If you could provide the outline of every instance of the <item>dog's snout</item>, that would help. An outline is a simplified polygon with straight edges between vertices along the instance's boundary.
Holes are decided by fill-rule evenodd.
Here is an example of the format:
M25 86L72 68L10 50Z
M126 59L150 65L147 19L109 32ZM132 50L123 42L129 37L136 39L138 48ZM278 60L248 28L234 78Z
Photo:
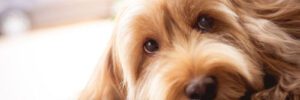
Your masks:
M189 99L204 100L211 100L215 98L217 91L217 82L215 78L213 77L205 77L203 78L197 78L192 80L187 86L185 90L185 92L187 96Z

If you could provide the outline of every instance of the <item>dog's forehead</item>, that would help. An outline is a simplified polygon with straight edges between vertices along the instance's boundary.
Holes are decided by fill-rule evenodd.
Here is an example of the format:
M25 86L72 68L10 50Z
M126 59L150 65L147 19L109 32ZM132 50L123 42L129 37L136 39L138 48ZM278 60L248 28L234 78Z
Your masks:
M181 15L192 16L193 14L203 12L208 13L210 13L205 11L220 11L233 16L237 16L237 14L233 11L232 10L234 7L234 0L145 0L140 3L144 5L145 9L146 7L145 11L153 9L160 10L156 8L160 8L164 12L168 11L176 13L177 15Z
M202 12L207 13L211 13L222 12L232 16L237 17L238 15L233 11L234 5L232 1L230 0L184 0L131 0L131 2L127 2L126 7L128 9L124 9L124 11L121 15L139 15L148 14L148 18L149 16L151 17L156 14L161 13L169 13L173 14L169 16L184 16L184 18L190 18L195 16L199 16L197 15Z
M172 33L170 31L177 32L181 31L182 34L186 33L188 34L191 27L195 22L200 14L208 14L214 16L219 19L230 24L234 24L238 18L238 15L233 9L232 3L228 0L215 0L211 1L205 0L135 0L132 2L127 3L129 4L119 16L119 20L116 33L123 34L119 37L124 39L125 35L132 34L140 34L144 33L146 34L150 33L151 34L155 34L160 33L160 35L166 33ZM177 29L176 31L173 29Z
M231 17L234 19L238 17L238 15L233 9L235 8L233 3L229 0L132 0L132 2L128 2L127 10L126 8L122 14L121 13L120 19L126 20L127 22L132 21L134 21L130 19L134 19L138 17L143 17L148 21L153 21L150 19L154 19L154 21L158 21L159 20L155 20L155 17L165 18L164 20L165 22L165 19L171 19L174 21L179 22L179 26L180 25L184 25L183 23L191 24L200 14L209 14L213 16ZM181 21L183 22L181 24L180 21Z

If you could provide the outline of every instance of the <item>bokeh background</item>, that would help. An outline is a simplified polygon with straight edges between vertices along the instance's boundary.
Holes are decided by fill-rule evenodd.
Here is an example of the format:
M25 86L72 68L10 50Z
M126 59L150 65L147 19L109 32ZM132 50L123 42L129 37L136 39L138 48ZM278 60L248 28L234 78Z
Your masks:
M114 18L116 14L122 7L123 0L0 0L0 100L76 100L81 90L84 88L88 81L98 62L103 50L106 46L111 35L114 24Z

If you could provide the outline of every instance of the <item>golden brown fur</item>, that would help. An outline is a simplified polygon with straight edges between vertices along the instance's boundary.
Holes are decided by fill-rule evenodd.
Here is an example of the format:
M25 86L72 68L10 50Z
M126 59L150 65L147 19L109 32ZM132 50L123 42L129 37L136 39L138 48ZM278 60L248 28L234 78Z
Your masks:
M215 100L237 100L242 99L247 95L253 100L300 100L300 5L300 0L195 0L136 0L119 15L118 22L110 43L100 64L93 78L87 87L83 92L80 99L87 100L162 100L189 99L185 96L184 89L190 80L195 77L206 75L212 75L216 77L219 83ZM193 29L193 26L198 16L203 14L211 16L216 20L216 25L213 31L205 33ZM150 55L144 53L143 48L144 42L150 38L155 38L160 44L160 49L157 54ZM274 78L272 82L276 83L270 83L268 78Z

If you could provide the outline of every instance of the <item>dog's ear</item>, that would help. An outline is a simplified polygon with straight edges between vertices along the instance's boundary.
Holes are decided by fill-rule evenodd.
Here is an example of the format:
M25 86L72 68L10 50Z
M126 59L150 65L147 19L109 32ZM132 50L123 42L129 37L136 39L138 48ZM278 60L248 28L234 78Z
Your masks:
M267 4L264 2L258 2L259 0L255 1L257 2L254 1L252 8L254 16L258 18L266 19L267 20L271 22L258 21L258 26L259 24L262 30L259 32L263 32L265 34L259 34L259 36L255 36L260 39L259 42L264 43L259 46L265 47L263 52L268 52L274 58L286 61L283 61L290 64L287 64L298 68L300 67L300 5L300 1L298 0L270 0L274 2ZM264 1L268 1L266 0L261 0Z
M271 75L277 80L277 84L273 87L259 92L252 97L253 100L292 100L298 100L300 97L300 33L300 4L299 0L272 0L273 2L266 3L261 0L252 1L250 0L235 0L234 4L236 4L247 12L251 17L245 19L245 26L251 34L248 34L251 36L251 40L255 45L258 52L261 57L260 60L267 74Z
M300 5L300 0L270 0L274 2L272 2L265 0L234 0L233 4L237 4L238 7L245 10L247 16L252 16L250 17L243 17L244 25L250 33L251 40L256 46L258 51L267 58L278 60L283 61L281 62L299 68L300 66ZM271 61L266 61L269 62Z
M120 66L118 62L117 56L119 56L115 53L114 44L114 35L113 37L109 44L107 49L105 50L104 55L101 60L99 65L92 76L92 78L85 89L82 92L79 98L79 100L119 100L123 98L124 98L124 88L122 87L121 76L121 71Z
M246 10L247 13L258 18L261 18L266 19L271 21L280 27L280 28L293 37L300 39L300 5L299 7L300 1L298 0L233 0L232 3L245 10Z
M300 39L300 5L299 7L300 1L298 0L272 0L273 2L272 4L272 2L268 4L261 3L260 7L256 8L256 14L260 17L271 20L273 22L281 28L287 33L292 36L298 39ZM260 3L255 4L258 6L259 4ZM268 0L264 0L262 1L266 1Z

